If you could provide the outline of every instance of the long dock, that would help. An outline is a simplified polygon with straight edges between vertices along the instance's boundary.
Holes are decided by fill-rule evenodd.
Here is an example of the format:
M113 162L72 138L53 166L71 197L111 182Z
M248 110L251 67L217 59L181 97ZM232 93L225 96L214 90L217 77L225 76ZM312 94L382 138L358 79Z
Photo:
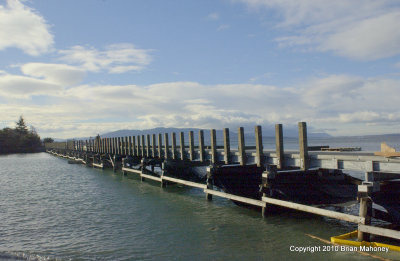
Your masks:
M217 146L216 129L211 129L209 135L210 144L204 145L204 130L199 130L196 147L194 141L194 131L189 132L188 147L185 143L185 136L183 132L179 132L179 147L177 141L176 133L152 134L124 137L102 138L98 135L95 139L85 140L71 140L64 142L45 143L46 151L54 155L94 167L103 169L111 168L115 171L120 170L125 174L131 173L139 176L142 181L148 179L160 183L163 188L168 184L180 184L201 189L209 201L214 196L230 199L234 201L261 208L262 217L268 216L268 205L274 205L354 223L358 225L358 239L369 241L370 234L383 236L400 240L400 231L378 227L371 225L371 218L378 218L386 221L390 220L385 213L378 213L372 209L371 194L385 189L393 180L400 179L400 157L384 157L361 151L351 152L309 151L307 141L307 127L305 122L299 122L299 151L284 151L282 129L282 124L276 124L275 129L276 148L272 150L263 149L261 125L255 127L256 146L246 146L243 127L238 128L238 148L230 148L229 128L223 128L223 144ZM269 182L279 177L284 179L287 174L298 172L300 176L318 170L324 170L328 174L337 171L360 171L365 173L365 181L352 180L358 187L357 196L360 208L358 216L325 209L305 204L301 204L272 197L264 193L260 198L249 197L218 190L213 181L213 173L225 167L243 172L254 170L263 172L259 184L262 189L270 186ZM190 180L186 177L176 177L167 167L172 165L176 169L185 169L193 167L206 167L206 179L199 181ZM154 170L155 166L162 171L157 174Z

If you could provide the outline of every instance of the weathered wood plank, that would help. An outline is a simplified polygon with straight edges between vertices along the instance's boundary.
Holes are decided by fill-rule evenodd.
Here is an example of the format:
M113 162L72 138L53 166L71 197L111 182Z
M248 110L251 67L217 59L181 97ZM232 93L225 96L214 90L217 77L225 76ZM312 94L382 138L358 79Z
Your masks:
M163 176L162 179L165 180L181 184L188 186L195 187L203 189L204 189L208 186L205 184L197 183L189 181L178 179L167 176Z
M137 170L123 167L122 170L122 171L129 172L141 175L141 173L142 175L141 170Z
M266 202L267 203L285 207L301 211L315 214L319 215L333 218L350 222L359 224L365 222L365 218L364 218L357 216L346 214L319 208L305 205L276 199L267 197L262 197L262 201Z
M362 232L371 234L378 235L391 238L398 239L400 240L400 231L393 230L385 228L377 227L372 226L368 225L359 224L358 226L358 230L362 231Z

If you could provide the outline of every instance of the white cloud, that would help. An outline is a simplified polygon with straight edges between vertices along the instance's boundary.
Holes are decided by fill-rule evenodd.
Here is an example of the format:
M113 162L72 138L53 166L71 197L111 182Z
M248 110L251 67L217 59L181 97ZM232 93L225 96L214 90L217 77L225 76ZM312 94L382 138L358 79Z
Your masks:
M205 18L208 20L214 21L219 20L220 16L219 18L219 14L214 12L215 13L211 13Z
M228 84L206 85L195 82L169 82L143 86L133 85L79 85L66 87L67 82L52 80L48 71L43 75L35 72L43 65L34 64L32 70L28 66L24 67L33 77L6 74L0 76L0 96L7 98L6 103L0 103L0 117L5 121L15 121L21 113L45 136L68 137L90 135L124 128L133 129L142 129L162 126L167 127L235 128L239 126L252 127L256 124L269 125L276 123L293 124L299 121L307 121L309 125L319 129L340 128L335 134L354 134L358 131L366 131L375 125L374 130L387 133L389 129L400 128L400 111L398 107L398 94L400 90L400 80L387 78L365 78L346 75L329 75L299 83L296 88L272 86L259 84ZM49 98L44 105L35 105L34 100L35 95L44 95ZM358 124L358 130L347 128L350 133L345 133L346 129L341 126Z
M26 75L34 77L42 78L48 82L65 86L72 86L77 84L83 80L85 73L82 69L75 67L63 64L34 63L29 63L21 66L22 72Z
M257 10L264 9L277 11L282 19L277 25L280 31L285 30L284 35L276 39L280 46L302 46L309 50L326 51L330 51L339 55L359 60L373 60L392 56L400 54L400 32L397 28L400 23L400 6L396 0L384 0L380 1L368 0L352 0L354 1L340 0L335 1L327 0L305 0L301 1L293 0L238 0Z
M52 49L53 41L53 37L49 30L49 27L43 17L34 10L24 5L19 0L7 0L7 5L0 5L0 51L10 47L18 48L30 55L35 56L47 52Z
M75 46L66 50L60 50L59 53L61 55L60 60L64 61L71 64L75 64L89 71L97 72L105 70L111 73L123 73L129 71L139 71L145 68L151 61L151 57L149 54L150 50L141 49L137 49L134 45L125 43L123 44L115 44L107 46L105 49L100 51L93 47Z
M61 86L48 82L44 80L35 79L28 77L13 75L6 74L4 75L0 75L0 96L8 98L23 99L28 99L35 95L60 95L62 88Z
M222 24L217 28L217 32L218 31L226 30L230 28L230 25L226 24Z

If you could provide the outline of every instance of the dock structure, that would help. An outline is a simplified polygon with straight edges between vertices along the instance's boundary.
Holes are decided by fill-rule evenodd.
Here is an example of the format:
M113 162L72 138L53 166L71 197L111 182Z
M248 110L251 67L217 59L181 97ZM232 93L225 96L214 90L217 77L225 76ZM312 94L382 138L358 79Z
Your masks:
M172 184L180 184L200 189L206 194L207 200L212 200L212 196L223 197L232 200L236 203L250 205L260 208L263 216L267 216L269 207L276 206L292 209L358 224L358 240L369 241L369 234L392 238L400 240L400 231L370 225L373 217L390 223L392 219L385 212L372 209L372 195L381 191L391 193L391 182L400 178L400 157L386 157L360 151L353 152L319 151L309 150L307 139L307 126L305 122L299 122L299 151L284 151L282 125L277 123L275 127L276 143L276 149L263 149L261 126L256 126L254 131L255 137L255 146L246 146L244 130L241 126L238 130L238 148L232 148L230 144L229 128L223 128L223 144L217 144L216 129L211 129L208 133L201 129L197 135L197 144L195 144L195 133L190 131L188 137L188 143L185 143L185 134L180 131L177 144L176 133L158 133L136 136L104 138L98 136L94 139L84 140L70 140L63 142L45 143L46 151L54 155L84 164L94 168L111 168L115 171L121 170L125 175L130 174L137 175L142 181L151 180L160 183L162 188ZM325 209L309 204L295 202L277 197L268 192L277 180L289 183L289 179L300 179L313 175L334 175L347 171L361 171L365 173L365 180L352 179L351 181L357 189L356 196L359 203L359 216ZM261 173L257 186L259 190L259 196L249 196L245 193L230 192L222 189L217 177L228 172L248 173L240 176L240 183L246 185L246 179L253 179L252 173ZM187 173L188 169L202 167L206 173L203 179L191 179ZM210 140L210 145L205 144L204 140ZM209 135L209 139L205 139L205 135Z

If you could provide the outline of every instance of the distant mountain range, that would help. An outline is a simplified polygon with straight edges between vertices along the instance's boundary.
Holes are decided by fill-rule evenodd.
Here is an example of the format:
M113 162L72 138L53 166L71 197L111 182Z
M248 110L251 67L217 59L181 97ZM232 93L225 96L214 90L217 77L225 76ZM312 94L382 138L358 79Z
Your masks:
M185 136L185 142L187 142L190 130L194 132L194 139L197 144L199 129L200 128L168 128L160 127L158 128L149 129L143 130L127 130L127 129L104 133L99 135L103 138L118 137L135 136L151 134L160 134L168 133L170 136L172 133L176 133L178 142L180 133L183 132ZM294 128L283 128L283 133L285 137L298 137L298 130ZM332 137L328 134L324 133L317 133L309 132L308 135L309 137L322 138L327 138ZM275 130L273 129L263 128L263 137L275 137ZM252 132L245 128L245 138L254 139L254 130ZM230 139L237 141L237 130L230 129ZM202 129L204 133L205 142L209 141L210 129ZM216 132L217 140L223 140L223 131L219 128ZM89 137L76 137L73 139L77 139L84 140L89 139ZM57 141L62 141L62 139L54 139ZM93 139L96 136L92 136Z

